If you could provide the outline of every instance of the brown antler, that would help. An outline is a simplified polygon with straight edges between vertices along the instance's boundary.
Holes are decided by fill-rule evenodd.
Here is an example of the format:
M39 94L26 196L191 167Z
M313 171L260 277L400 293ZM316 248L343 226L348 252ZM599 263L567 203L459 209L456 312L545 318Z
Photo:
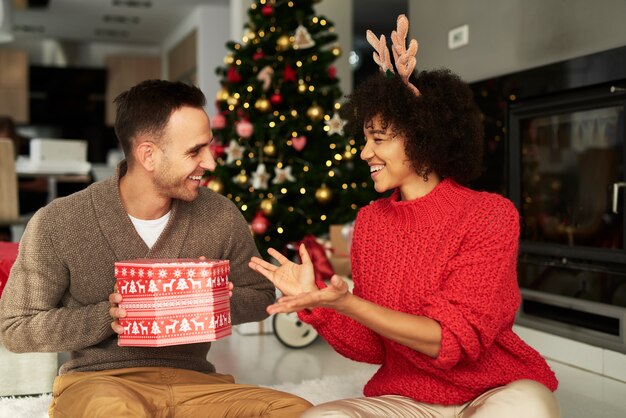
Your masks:
M407 49L405 44L408 32L408 18L403 14L397 17L397 31L393 31L391 35L392 45L392 50L396 69L398 74L407 86L418 96L420 95L419 89L409 82L409 78L413 72L416 65L416 55L418 48L418 42L414 39L411 40ZM373 58L383 72L390 71L394 74L394 69L391 63L390 56L386 43L385 36L381 35L379 40L371 30L367 30L366 35L367 40L374 49Z
M378 64L382 72L389 70L393 73L394 72L393 67L391 63L390 56L386 43L385 35L381 35L380 39L377 38L371 30L367 30L366 34L366 38L370 44L375 50L373 53L373 57L374 61Z

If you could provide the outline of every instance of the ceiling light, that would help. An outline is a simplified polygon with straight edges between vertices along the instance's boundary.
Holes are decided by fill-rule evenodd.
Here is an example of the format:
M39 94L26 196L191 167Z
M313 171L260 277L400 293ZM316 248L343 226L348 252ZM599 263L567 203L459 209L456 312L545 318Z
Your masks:
M9 3L9 0L0 0L0 42L10 42L14 40L14 36L12 32L12 26L11 11Z

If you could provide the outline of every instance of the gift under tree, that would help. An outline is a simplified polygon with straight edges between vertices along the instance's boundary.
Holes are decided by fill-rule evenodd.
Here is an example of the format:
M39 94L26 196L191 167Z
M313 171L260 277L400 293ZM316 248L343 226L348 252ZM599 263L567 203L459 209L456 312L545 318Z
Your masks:
M319 236L328 233L329 225L353 221L358 208L374 199L367 165L359 161L361 140L344 136L344 122L338 114L343 97L333 63L341 54L332 23L326 18L315 13L312 0L257 0L250 7L242 41L226 43L229 53L216 71L221 77L222 87L216 99L217 110L211 121L215 138L213 150L220 164L217 170L208 177L208 187L229 197L240 209L250 224L261 253L270 246L283 250L287 243L299 242L307 233Z

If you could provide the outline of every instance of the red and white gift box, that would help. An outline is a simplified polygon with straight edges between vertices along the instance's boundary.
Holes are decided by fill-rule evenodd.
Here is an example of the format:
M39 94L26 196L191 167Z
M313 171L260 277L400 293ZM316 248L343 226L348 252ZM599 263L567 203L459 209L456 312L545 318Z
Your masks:
M117 288L123 299L119 306L126 310L126 317L118 319L125 332L118 337L118 346L140 346L155 347L213 341L231 334L230 302L228 285L230 269L228 260L172 259L137 259L115 262L115 273Z

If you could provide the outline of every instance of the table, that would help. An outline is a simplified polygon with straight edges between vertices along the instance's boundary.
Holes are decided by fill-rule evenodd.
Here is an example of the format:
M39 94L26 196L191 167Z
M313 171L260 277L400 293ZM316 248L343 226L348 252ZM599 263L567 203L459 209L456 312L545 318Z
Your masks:
M6 284L11 268L14 263L18 253L18 248L19 244L11 242L0 242L0 297L1 297L4 287Z

